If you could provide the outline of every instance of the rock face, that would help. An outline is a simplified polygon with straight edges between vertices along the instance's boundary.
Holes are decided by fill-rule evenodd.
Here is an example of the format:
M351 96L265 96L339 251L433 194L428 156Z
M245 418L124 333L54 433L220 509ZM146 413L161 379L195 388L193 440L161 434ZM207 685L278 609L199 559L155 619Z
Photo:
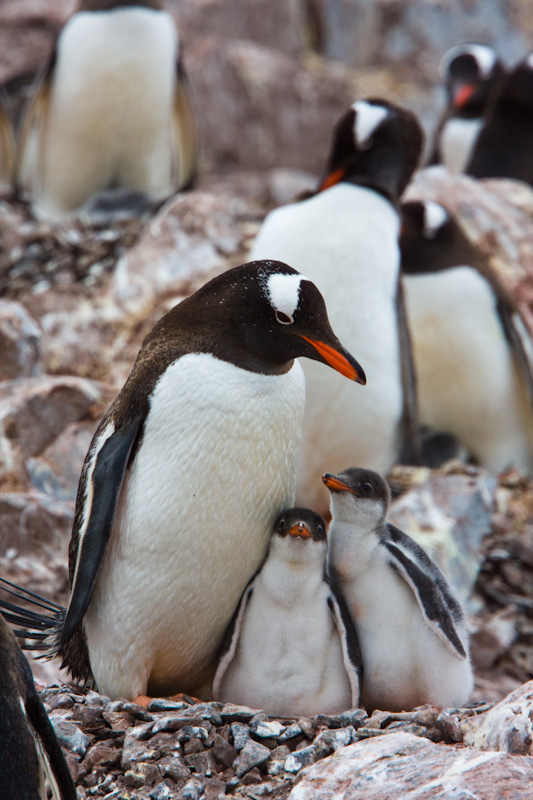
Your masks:
M533 681L529 681L512 693L490 710L478 718L465 720L463 726L465 743L482 750L494 750L523 755L533 755Z
M457 749L431 743L408 733L399 732L387 736L354 744L304 772L301 780L289 796L290 800L328 800L342 796L344 800L380 800L384 797L401 797L406 800L432 800L437 797L449 800L458 797L474 797L483 800L501 800L507 798L526 800L530 794L530 784L533 779L533 759L527 757L518 760L506 754L496 753L481 753L473 748Z

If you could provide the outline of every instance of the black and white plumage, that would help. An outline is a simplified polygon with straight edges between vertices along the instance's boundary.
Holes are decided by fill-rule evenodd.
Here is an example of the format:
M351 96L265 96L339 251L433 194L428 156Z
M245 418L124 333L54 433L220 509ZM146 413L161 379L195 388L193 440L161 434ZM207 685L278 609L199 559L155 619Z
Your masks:
M464 614L443 576L422 548L406 534L386 522L390 491L384 479L376 473L365 469L350 468L338 475L325 474L322 479L330 491L332 519L329 532L328 573L345 600L352 617L359 638L363 660L363 704L367 710L409 710L418 705L459 706L468 699L473 683L468 653L468 639Z
M305 509L296 508L282 511L275 524L266 561L247 586L226 634L213 684L213 699L247 705L277 716L309 716L322 713L337 713L359 706L361 671L361 659L358 641L345 605L325 576L327 542L325 522L320 515Z
M398 458L404 433L403 422L415 414L407 400L413 397L412 389L403 378L402 370L410 358L403 345L407 340L399 295L398 201L419 159L423 136L416 118L409 112L384 100L372 99L357 102L341 117L334 131L331 156L318 192L308 199L279 208L268 215L251 250L254 258L279 258L307 271L326 299L329 317L345 342L361 351L369 383L364 393L356 393L332 376L327 380L309 364L304 365L307 391L303 438L296 496L299 505L326 512L328 499L319 478L326 469L338 469L354 460L386 472Z
M76 800L76 790L63 753L36 689L30 667L20 649L10 628L0 613L0 796L9 800L46 800L47 796L44 782L45 774L48 779L54 800Z
M93 676L99 690L109 696L133 698L142 694L162 695L182 691L202 696L208 694L214 662L225 630L245 586L263 560L277 513L293 503L305 392L303 373L297 357L315 358L363 384L363 371L334 335L329 324L324 301L315 285L284 263L265 261L243 265L219 275L167 313L146 337L129 378L96 430L80 479L70 553L71 596L66 616L58 610L54 640L66 666L77 680Z
M523 181L533 185L533 161L531 154L533 135L533 50L502 81L490 112L480 132L470 159L465 169L466 173L477 178L508 178Z
M439 204L428 200L405 203L402 207L402 233L400 239L405 296L417 376L420 422L433 429L453 434L460 440L474 459L487 469L497 472L512 464L531 473L533 466L533 343L516 303L498 280L487 259L472 244L452 214Z
M80 0L77 10L59 34L55 51L37 86L26 111L21 136L17 174L18 186L31 194L33 212L41 218L57 222L83 207L105 208L150 205L161 201L193 181L196 169L197 152L195 119L187 79L181 62L181 48L175 24L160 0Z
M445 54L440 65L440 72L445 85L447 105L436 131L434 149L429 163L441 163L451 172L456 174L464 172L484 121L484 117L504 76L504 68L492 46L471 43L455 46Z

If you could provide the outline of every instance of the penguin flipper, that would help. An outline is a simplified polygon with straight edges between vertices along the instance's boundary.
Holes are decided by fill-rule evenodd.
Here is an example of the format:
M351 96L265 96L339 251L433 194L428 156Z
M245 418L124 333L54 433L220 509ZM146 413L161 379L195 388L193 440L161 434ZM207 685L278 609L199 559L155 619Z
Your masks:
M531 406L533 409L533 339L519 311L510 307L498 298L498 311L501 323L510 346L519 363L524 378L527 386Z
M17 188L36 193L42 183L42 148L51 96L54 69L58 52L54 51L50 59L37 76L33 95L23 116L16 169L16 182Z
M415 366L402 280L399 275L396 299L396 310L403 396L403 409L401 426L402 436L400 460L405 463L418 465L422 463L422 450L420 432Z
M174 124L174 162L178 178L177 183L179 189L186 189L192 187L196 178L198 154L196 117L192 100L190 84L180 59L177 66L176 86L174 96L173 120Z
M359 642L355 628L344 600L331 581L327 580L330 590L330 594L327 602L336 624L340 637L344 663L350 684L352 695L352 708L359 708L361 701L361 690L363 675L363 661Z
M241 632L243 620L253 592L253 578L243 593L231 620L226 630L219 653L218 665L212 683L212 695L215 700L218 698L222 682L228 668L234 658Z
M62 750L35 686L30 667L22 652L17 647L17 658L20 675L25 691L24 706L27 719L31 727L36 743L41 762L52 789L53 800L76 800L77 796L75 785Z
M388 563L406 582L414 593L426 623L454 656L461 660L467 660L467 653L457 630L456 622L462 621L462 610L453 596L443 575L426 553L415 541L394 526L386 524L391 538L382 542L387 551Z
M100 569L109 539L120 495L131 454L144 420L144 414L140 413L127 425L123 425L114 431L95 453L91 447L84 468L87 484L85 494L82 501L78 495L78 506L74 524L73 539L77 540L77 548L70 599L61 634L59 644L64 645L70 640L79 626L89 604ZM98 431L93 442L98 441Z
M3 183L11 184L13 176L15 157L15 144L12 124L8 113L3 102L3 95L0 93L0 184Z

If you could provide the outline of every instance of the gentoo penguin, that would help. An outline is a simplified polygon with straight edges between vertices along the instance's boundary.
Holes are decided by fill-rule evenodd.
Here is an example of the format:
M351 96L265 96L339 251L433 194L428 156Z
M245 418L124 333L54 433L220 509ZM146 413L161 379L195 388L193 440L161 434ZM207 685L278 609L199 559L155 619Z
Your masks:
M402 232L400 240L404 286L417 378L420 422L432 428L455 435L479 464L493 472L498 472L510 464L527 471L533 471L533 376L531 356L533 345L514 300L499 284L486 259L471 243L452 214L439 204L427 201L405 203L402 207Z
M76 789L62 751L35 686L29 665L17 644L10 628L0 613L0 796L8 800L46 800L47 796L44 780L45 774L48 779L54 800L76 800Z
M167 313L146 337L128 380L99 425L87 455L80 480L70 551L71 594L66 615L58 611L53 638L64 663L76 680L93 677L99 690L112 698L167 694L181 691L201 697L209 690L215 659L225 631L244 588L264 558L274 521L282 508L292 505L305 395L304 375L297 357L309 357L329 365L354 381L364 383L363 371L332 332L322 296L315 285L284 263L264 261L246 264L219 275Z
M471 157L465 172L477 178L497 177L520 180L533 185L533 160L531 156L533 136L533 50L503 81L497 94L492 109L481 130Z
M304 367L307 390L303 438L299 468L296 499L298 504L325 513L328 506L328 498L319 478L326 469L340 469L347 463L359 462L385 472L396 462L401 446L404 399L397 299L400 262L398 243L399 221L397 203L418 161L422 144L422 133L416 118L409 112L382 100L372 99L354 103L337 124L326 174L317 193L308 199L279 208L268 215L252 248L252 258L277 258L305 270L324 296L332 324L347 347L357 348L366 370L368 386L364 393L347 392L342 381L322 374L306 363Z
M409 710L423 703L445 707L462 705L469 698L473 683L464 614L443 576L422 548L410 537L385 521L390 499L390 491L384 479L376 473L367 469L349 468L339 475L325 474L322 479L330 491L332 519L329 532L328 573L347 603L359 638L363 662L362 704L369 712L377 708L389 711Z
M196 167L196 140L195 121L186 78L181 62L181 50L175 23L160 0L80 0L78 8L59 34L55 51L29 104L22 130L18 168L18 185L31 193L34 213L40 218L57 222L89 204L97 206L100 195L105 207L131 202L133 198L148 205L163 200L179 189L191 185Z
M361 659L357 638L346 607L325 575L325 566L327 543L325 522L321 516L307 509L293 508L281 512L275 524L266 561L245 589L225 637L213 683L213 699L247 705L277 716L309 716L322 713L336 714L359 706Z
M452 173L460 173L464 171L483 123L483 117L504 75L504 69L495 52L490 46L478 44L464 44L454 47L445 54L440 65L440 71L447 95L447 105L436 132L434 148L430 163L441 163Z

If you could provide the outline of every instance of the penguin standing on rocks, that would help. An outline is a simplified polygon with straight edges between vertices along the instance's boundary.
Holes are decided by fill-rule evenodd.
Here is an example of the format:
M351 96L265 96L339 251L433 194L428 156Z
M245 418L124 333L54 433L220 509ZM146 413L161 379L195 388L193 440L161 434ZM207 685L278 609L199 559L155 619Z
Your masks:
M495 52L490 46L478 44L462 44L453 48L446 53L441 62L440 71L445 84L447 99L447 107L442 117L435 135L435 144L430 163L434 164L441 163L452 173L456 174L464 172L484 121L484 116L504 76L504 69Z
M336 125L327 173L314 197L277 209L268 215L252 248L252 258L278 258L307 271L324 296L332 323L347 346L363 353L368 385L363 397L345 389L342 381L327 378L305 363L307 395L296 499L299 504L326 513L328 500L319 479L326 468L335 469L356 461L387 472L398 458L406 431L414 432L413 388L402 372L410 378L407 336L399 287L400 254L398 245L399 221L397 203L419 160L422 144L422 130L413 114L380 99L355 102Z
M282 511L275 524L266 561L247 586L226 634L213 684L213 697L224 702L231 702L265 710L268 714L293 717L340 713L359 706L361 659L358 641L346 608L325 575L327 542L325 522L321 516L309 510L296 508Z
M323 298L314 284L284 263L265 261L243 265L217 276L166 314L146 337L129 378L98 427L85 461L79 486L70 553L71 596L66 614L52 610L51 642L76 680L94 678L98 690L112 698L171 694L180 691L200 697L209 695L214 663L226 629L245 586L264 559L274 522L280 510L292 505L305 396L304 375L297 357L313 358L336 369L351 380L364 383L364 372L331 331Z
M0 613L0 793L2 797L11 800L47 800L44 779L46 774L52 791L53 800L76 800L76 789L61 748L36 689L29 664L18 646L11 630Z
M533 51L510 72L502 83L495 99L492 109L483 126L465 172L477 178L508 178L523 181L533 185L533 159L531 154L533 138Z
M428 200L404 203L402 207L402 233L400 239L405 296L417 377L420 422L435 430L454 434L478 463L492 472L498 472L510 465L529 472L533 472L533 343L514 300L498 281L487 260L471 243L453 216L440 204Z
M181 62L181 50L175 23L160 0L80 0L77 10L60 33L55 51L28 107L22 127L17 185L31 194L33 212L40 218L57 222L87 206L142 208L159 202L192 183L196 169L196 127L187 81Z
M390 491L384 479L376 473L365 469L349 468L339 475L325 474L322 479L330 491L332 519L329 532L328 573L346 602L359 638L363 662L363 705L369 713L376 708L389 711L409 710L423 704L455 708L466 702L474 685L468 651L468 640L464 614L443 576L422 548L406 534L386 522Z

